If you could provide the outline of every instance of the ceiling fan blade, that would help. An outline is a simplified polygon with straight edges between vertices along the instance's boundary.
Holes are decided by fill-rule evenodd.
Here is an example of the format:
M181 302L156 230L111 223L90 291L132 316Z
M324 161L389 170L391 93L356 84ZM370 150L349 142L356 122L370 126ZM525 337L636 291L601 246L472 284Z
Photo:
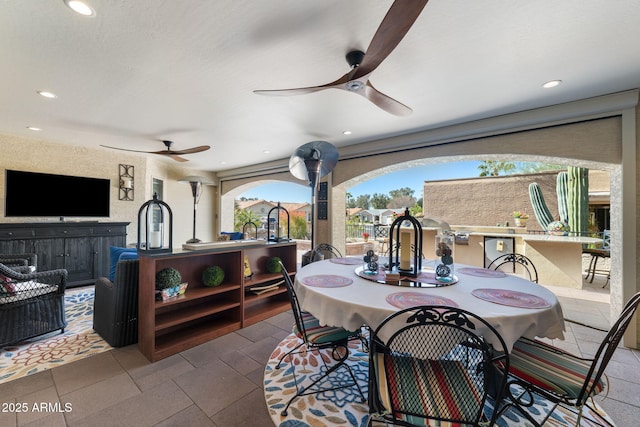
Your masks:
M148 151L136 150L128 149L117 147L108 146L104 145L101 145L102 147L119 150L124 151L134 152L141 153L149 153Z
M333 82L318 86L307 87L287 89L265 90L254 90L253 92L257 94L263 95L274 96L287 96L300 95L312 93L331 88L342 86L350 80L353 70Z
M174 160L180 162L186 162L189 160L174 154L169 154L169 158L170 157Z
M380 108L389 113L398 116L407 116L411 114L413 110L409 107L375 89L371 83L368 80L365 87L364 90L356 92L366 98Z
M188 160L176 154L177 152L169 150L160 150L162 151L146 152L149 154L153 154L158 155L167 156L177 161L182 162L187 162Z
M357 69L352 79L358 79L369 74L377 68L396 47L407 33L418 17L429 0L395 0L377 30L365 53L363 61Z
M181 155L188 154L192 154L201 152L209 150L211 147L207 145L203 145L205 146L200 146L187 149L179 150L170 150L170 153L175 154Z

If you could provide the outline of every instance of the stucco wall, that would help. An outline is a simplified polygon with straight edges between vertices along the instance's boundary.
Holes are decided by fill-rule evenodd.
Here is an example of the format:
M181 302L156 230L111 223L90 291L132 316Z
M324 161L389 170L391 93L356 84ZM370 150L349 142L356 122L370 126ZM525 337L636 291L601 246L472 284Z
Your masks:
M80 220L97 220L103 222L131 222L127 229L127 243L135 243L137 239L138 210L143 203L151 198L151 178L163 179L165 189L164 200L171 206L174 216L174 247L178 247L192 236L193 199L189 185L176 182L184 176L205 174L178 165L173 165L171 161L107 149L91 148L27 138L4 135L0 135L0 145L2 153L0 160L0 221L7 223L32 222L57 222L60 218L40 217L6 217L4 213L5 177L4 170L9 169L111 179L110 205L110 216L98 218L64 218L69 221ZM215 231L216 217L216 187L205 188L198 207L198 237L211 241ZM119 164L134 165L134 201L121 201L118 196ZM211 179L215 178L210 174L206 174Z
M423 205L425 217L431 217L443 219L450 224L495 226L499 224L504 225L506 221L510 226L514 226L513 211L524 211L530 214L530 219L526 227L530 230L537 230L541 229L535 218L529 197L528 186L533 182L537 182L540 186L548 208L553 215L557 217L556 177L558 172L548 172L531 175L521 175L486 177L440 181L425 181L424 186L424 200Z

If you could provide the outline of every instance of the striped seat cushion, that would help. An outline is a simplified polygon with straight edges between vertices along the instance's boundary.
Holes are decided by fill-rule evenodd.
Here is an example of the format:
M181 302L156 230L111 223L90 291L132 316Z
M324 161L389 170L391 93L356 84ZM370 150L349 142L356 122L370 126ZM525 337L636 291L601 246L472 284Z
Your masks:
M510 355L510 373L541 388L572 399L577 398L585 382L585 378L591 366L591 361L583 360L564 352L559 352L557 348L541 342L520 339L516 342ZM596 385L592 394L597 396L604 388L605 384L601 379Z
M321 326L319 320L309 313L302 313L302 320L307 336L308 343L319 345L332 342L349 339L357 335L357 332L351 332L339 327ZM293 329L293 333L301 339L305 339L294 323Z
M473 420L482 404L482 392L470 376L468 371L459 360L424 360L396 354L391 355L379 353L374 360L374 367L378 381L379 395L382 404L387 411L391 412L391 407L416 414L445 419L459 419ZM451 426L459 424L432 420L400 413L396 413L395 418L420 426Z

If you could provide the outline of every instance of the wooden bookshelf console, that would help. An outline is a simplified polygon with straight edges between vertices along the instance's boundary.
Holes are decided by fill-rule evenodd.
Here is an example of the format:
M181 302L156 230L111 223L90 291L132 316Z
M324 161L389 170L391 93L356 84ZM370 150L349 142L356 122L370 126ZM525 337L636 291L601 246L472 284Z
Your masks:
M151 361L156 361L220 336L258 322L290 308L285 286L281 285L275 289L262 293L252 292L251 288L263 288L280 283L283 279L281 273L267 273L266 262L270 257L280 257L291 275L296 275L296 242L270 243L259 241L254 244L223 245L219 248L156 254L140 254L139 293L139 346L142 353ZM181 274L183 282L189 282L185 294L166 301L155 301L155 276L158 271L168 267L176 268ZM214 265L222 267L225 272L224 282L216 287L207 287L202 282L201 276L205 268ZM252 273L250 278L244 278L244 260L246 256Z

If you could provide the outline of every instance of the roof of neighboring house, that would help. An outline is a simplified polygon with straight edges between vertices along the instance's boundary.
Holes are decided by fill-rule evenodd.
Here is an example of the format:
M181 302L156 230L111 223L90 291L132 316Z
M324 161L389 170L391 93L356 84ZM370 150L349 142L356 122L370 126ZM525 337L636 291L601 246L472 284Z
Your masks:
M305 202L303 203L285 203L281 202L280 205L285 208L288 212L293 212L305 209L305 208L310 207L310 204Z
M386 208L384 209L367 209L366 211L372 214L373 215L379 215L395 213L398 214L403 214L405 209L403 208Z
M262 204L266 204L268 205L275 206L278 204L272 202L261 199L259 200L239 200L237 201L237 205L239 209L247 209L254 206Z
M364 209L357 207L355 208L348 208L347 211L347 215L352 216L364 211Z
M249 209L255 206L260 205L266 205L274 207L278 206L278 202L267 201L263 199L258 200L238 200L237 205L239 209ZM308 207L310 207L310 204L305 202L299 203L288 203L280 202L280 206L286 209L287 211L292 212L303 210Z

